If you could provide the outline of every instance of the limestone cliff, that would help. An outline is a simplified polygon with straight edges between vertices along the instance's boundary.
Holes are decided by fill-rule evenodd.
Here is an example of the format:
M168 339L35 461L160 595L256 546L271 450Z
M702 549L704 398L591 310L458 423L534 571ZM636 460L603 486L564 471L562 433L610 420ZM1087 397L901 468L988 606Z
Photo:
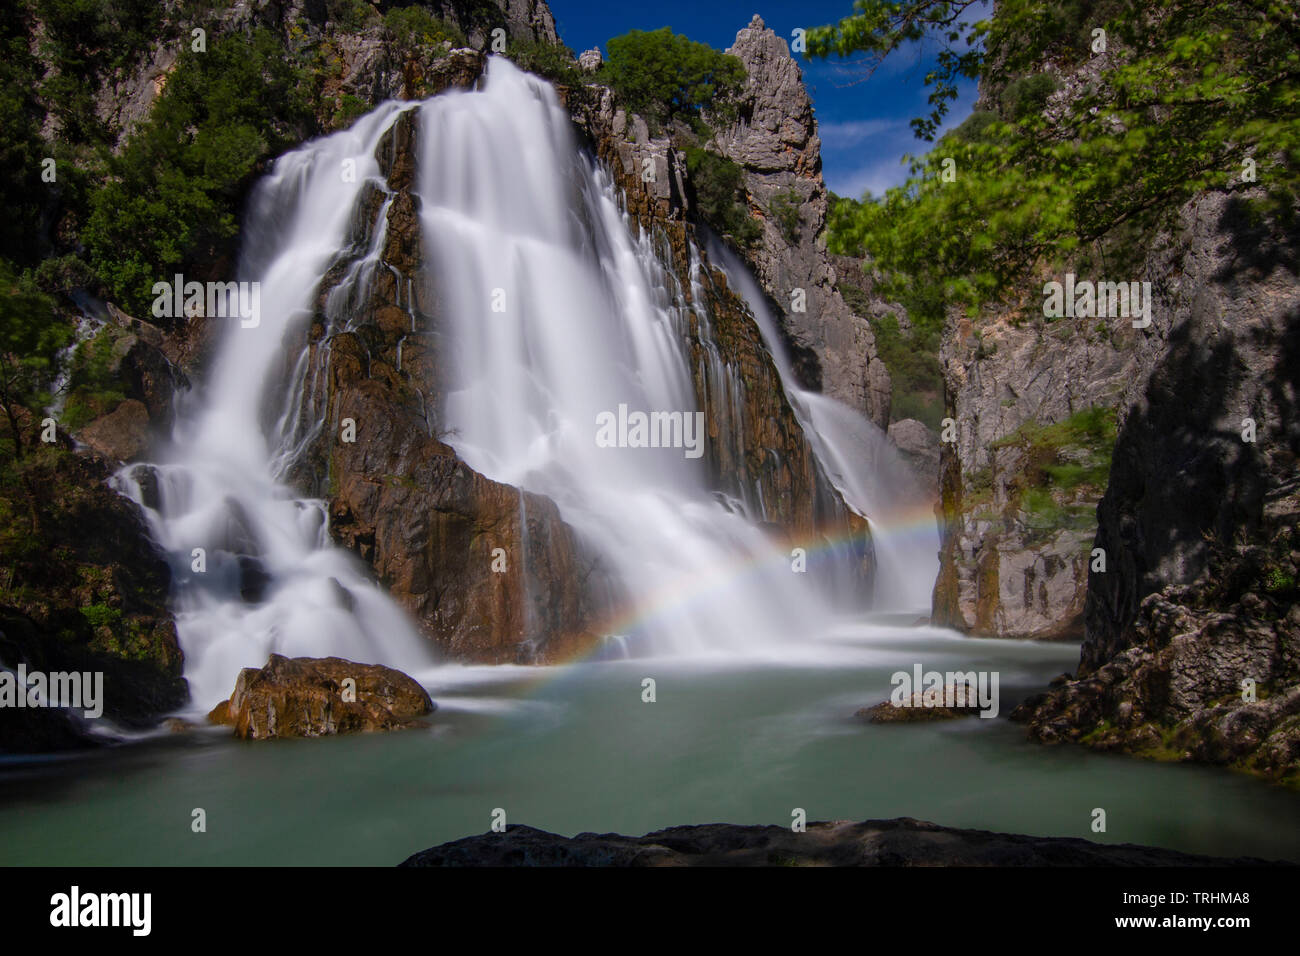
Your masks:
M750 211L762 224L761 238L746 254L783 325L794 367L804 387L820 391L860 411L883 429L890 422L890 379L883 362L875 355L874 340L868 321L848 308L836 287L837 273L826 251L824 230L830 197L821 172L821 148L812 103L786 43L756 15L727 51L740 59L749 76L741 99L739 121L717 132L711 147L742 166ZM782 205L797 214L785 220L776 212ZM796 309L796 289L802 289L806 300Z
M1279 780L1294 780L1300 765L1300 521L1300 427L1295 416L1300 394L1300 233L1251 221L1240 193L1212 192L1189 203L1180 213L1180 230L1156 246L1147 264L1159 292L1152 326L1135 347L1135 372L1125 390L1110 482L1099 506L1095 546L1105 551L1106 569L1089 574L1079 678L1027 703L1018 713L1040 741L1081 740L1095 747L1239 766Z

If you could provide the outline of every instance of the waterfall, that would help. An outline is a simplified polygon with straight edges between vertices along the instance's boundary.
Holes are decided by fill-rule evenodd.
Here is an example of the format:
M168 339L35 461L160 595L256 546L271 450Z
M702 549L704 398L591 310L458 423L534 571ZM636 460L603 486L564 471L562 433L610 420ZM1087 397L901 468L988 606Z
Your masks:
M552 497L565 520L609 560L637 605L628 636L640 652L713 653L782 646L815 633L826 624L831 608L804 575L792 573L791 556L756 526L765 516L761 488L743 482L744 509L732 508L709 488L707 462L671 448L609 448L597 443L597 422L621 408L663 413L700 411L687 352L688 309L708 327L698 294L688 306L680 279L665 269L650 237L637 230L622 211L608 174L575 141L571 121L550 85L494 58L481 88L436 97L421 106L419 176L423 231L444 311L446 340L444 423L461 458L488 477ZM739 421L738 378L718 366L708 380L729 385L710 397L724 423Z
M780 372L788 400L815 451L820 465L848 505L869 521L877 557L876 610L929 613L934 582L938 571L939 535L928 498L920 490L915 476L881 428L838 400L798 387L774 316L754 276L734 253L715 240L708 245L711 259L721 264L733 288L738 290L753 312L764 341Z
M229 695L241 668L262 666L271 652L292 656L336 656L412 669L427 667L432 655L402 610L369 581L354 558L329 543L325 502L297 497L283 479L296 450L310 438L297 425L308 370L304 329L324 274L346 251L351 216L366 184L383 189L374 149L404 105L389 102L344 131L311 143L280 158L251 196L239 269L240 279L261 283L260 322L253 328L228 319L209 381L180 410L172 439L154 465L129 467L115 478L116 488L141 504L172 569L176 623L194 706L207 709ZM267 409L290 409L267 426ZM368 250L360 264L377 262L377 250Z
M208 708L229 694L240 668L262 665L268 654L338 656L420 672L433 662L429 647L400 608L368 579L360 563L330 542L326 505L293 490L294 465L328 427L319 378L330 333L344 329L382 262L383 232L358 239L355 220L367 202L393 199L373 157L401 111L419 109L417 186L424 239L445 341L440 407L426 409L466 463L489 478L518 486L523 527L528 528L522 489L551 497L567 523L606 560L634 602L604 636L619 654L787 653L791 643L827 628L836 610L810 574L792 573L790 552L761 527L770 506L756 477L742 473L726 494L711 485L705 435L689 441L700 406L692 372L698 371L716 420L738 446L746 383L714 345L700 287L701 251L691 246L689 276L674 275L663 239L640 232L623 210L610 176L577 144L570 120L550 85L495 57L477 89L447 92L420 104L385 103L345 131L313 141L279 159L251 195L239 267L239 280L260 283L261 309L257 325L228 324L209 380L181 402L173 436L154 463L125 468L115 486L141 504L172 567L177 627L195 707ZM879 441L856 413L795 388L771 328L764 330L788 395L826 477L862 515L876 520ZM680 415L682 447L607 447L597 440L599 422L627 411ZM326 333L314 347L306 334L327 272L337 277L324 301ZM414 314L412 280L397 274L398 304ZM719 259L741 289L754 282L737 260ZM693 324L701 330L703 355L692 368L688 337ZM748 296L760 326L771 323L755 287Z

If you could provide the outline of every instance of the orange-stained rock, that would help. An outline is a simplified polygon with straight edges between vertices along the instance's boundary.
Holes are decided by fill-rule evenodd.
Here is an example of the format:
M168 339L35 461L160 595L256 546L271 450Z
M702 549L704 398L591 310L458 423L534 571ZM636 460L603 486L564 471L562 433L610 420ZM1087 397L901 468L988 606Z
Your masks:
M383 666L356 663L339 658L287 658L273 653L264 667L242 669L230 700L218 704L208 715L210 722L234 726L236 736L246 739L265 739L275 737L309 737L404 728L418 725L418 718L431 714L436 708L426 691L405 673Z

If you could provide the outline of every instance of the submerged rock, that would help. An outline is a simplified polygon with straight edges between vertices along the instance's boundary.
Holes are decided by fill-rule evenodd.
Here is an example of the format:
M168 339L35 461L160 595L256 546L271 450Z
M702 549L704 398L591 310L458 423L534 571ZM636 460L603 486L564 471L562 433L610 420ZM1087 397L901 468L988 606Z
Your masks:
M437 708L423 688L405 673L383 666L356 663L339 658L288 658L273 654L262 669L246 668L240 672L232 697L209 712L212 723L233 725L236 736L246 739L265 739L275 737L308 737L403 728L418 725L418 718L432 713Z
M472 866L594 867L699 866L1184 866L1266 865L1268 861L1250 858L1217 858L1131 844L1105 845L1078 838L1038 837L945 827L909 818L889 820L808 823L806 832L796 833L785 827L720 824L672 827L639 837L586 833L570 838L521 825L508 826L504 833L488 833L460 839L417 853L399 865L406 867Z
M908 703L904 705L895 704L892 700L859 709L854 716L868 719L874 723L905 723L944 720L977 715L982 711L975 690L969 684L949 684L941 690L933 689L913 693Z

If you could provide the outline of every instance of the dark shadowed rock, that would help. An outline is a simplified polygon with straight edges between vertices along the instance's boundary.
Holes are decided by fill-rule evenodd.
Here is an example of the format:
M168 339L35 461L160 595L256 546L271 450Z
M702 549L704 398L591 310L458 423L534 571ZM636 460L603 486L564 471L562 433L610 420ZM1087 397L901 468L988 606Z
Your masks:
M266 739L274 737L309 737L404 728L418 725L418 719L433 712L435 705L421 686L404 673L385 666L361 664L338 658L288 658L273 654L262 669L246 668L241 671L231 698L216 706L208 716L213 723L233 725L236 736L246 739Z
M909 818L890 820L809 823L805 833L796 833L785 827L720 824L672 827L639 837L588 833L569 838L525 826L509 825L504 833L488 833L457 840L417 853L399 865L407 867L437 867L516 866L541 867L742 866L1189 866L1268 865L1268 861L1246 858L1216 858L1130 844L1107 845L1076 838L1037 837L946 827Z

